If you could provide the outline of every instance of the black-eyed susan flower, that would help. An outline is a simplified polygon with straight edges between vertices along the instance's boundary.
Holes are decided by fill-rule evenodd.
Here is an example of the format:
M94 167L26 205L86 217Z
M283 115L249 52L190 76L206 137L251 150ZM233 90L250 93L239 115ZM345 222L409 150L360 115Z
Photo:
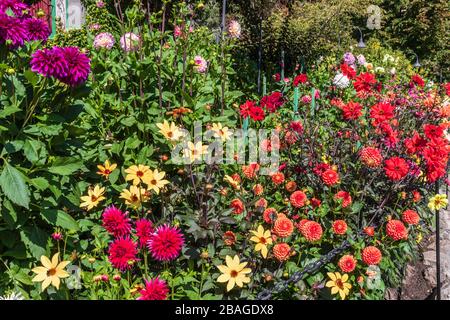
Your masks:
M60 279L63 278L69 277L69 275L64 269L71 261L63 261L59 262L59 252L53 256L51 261L45 256L41 256L40 260L43 266L36 267L31 270L37 274L32 280L34 282L42 282L42 291L44 291L50 284L58 289L60 285Z
M104 200L105 198L103 195L105 191L105 188L98 185L95 185L94 189L90 188L88 190L88 194L89 195L80 197L80 198L82 202L79 207L85 208L84 207L88 210L89 210L97 206L100 202Z
M154 171L150 170L150 174L145 177L144 183L147 184L149 190L153 190L156 194L159 194L161 188L162 189L167 183L168 185L169 181L164 179L166 173L163 171L159 172L156 168Z
M138 164L140 165L133 165L124 171L127 173L127 174L125 178L126 181L132 180L133 185L137 185L142 182L150 178L151 172L149 167L144 165Z
M130 206L134 208L139 208L143 202L146 202L149 198L149 191L144 188L140 188L134 185L133 185L128 189L123 189L123 190L120 195L120 198L124 199L126 205Z
M255 247L255 251L260 251L263 258L267 258L268 250L267 245L273 244L272 243L272 238L270 230L264 230L263 226L259 225L257 229L258 230L253 230L249 231L254 234L253 235L250 239L250 241L252 241L256 243Z
M174 122L169 123L167 120L164 120L163 123L157 123L156 126L160 129L159 131L167 140L171 142L175 142L179 140L182 136L183 138L183 133L180 129L180 128L176 126Z
M429 201L428 206L430 210L435 211L445 208L448 204L448 200L446 195L444 194L436 194L436 195L430 198Z
M199 141L195 144L189 141L187 147L183 151L185 159L187 159L189 163L191 163L197 160L201 160L203 155L207 153L207 149L208 147L207 145L203 145L201 141Z
M243 262L241 263L239 258L236 254L233 259L232 257L227 255L226 258L226 265L220 265L216 267L223 273L217 279L218 283L223 283L227 282L227 292L233 289L235 285L242 288L244 283L249 283L251 278L245 275L251 273L251 268L245 268L248 262Z
M344 274L342 275L338 272L329 272L327 274L330 279L326 284L326 287L331 288L331 294L339 294L342 300L344 300L347 295L348 295L351 288L352 287L350 283L347 283L348 279L348 274Z
M215 136L219 137L222 141L223 142L229 140L232 135L232 133L229 129L228 127L223 127L221 123L213 123L212 126L211 130L213 131Z
M117 165L118 164L110 164L109 160L106 160L103 165L97 165L97 168L100 170L96 173L98 174L105 177L106 178L108 178L111 173L116 169Z

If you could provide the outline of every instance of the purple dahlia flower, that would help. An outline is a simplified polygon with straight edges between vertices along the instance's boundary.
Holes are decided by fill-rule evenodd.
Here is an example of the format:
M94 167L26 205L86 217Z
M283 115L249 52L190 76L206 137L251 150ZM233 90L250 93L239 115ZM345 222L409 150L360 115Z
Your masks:
M23 22L28 34L28 40L30 41L39 40L46 41L48 38L50 34L50 30L47 24L43 21L42 20L33 18L28 18L30 19L25 19L24 22Z
M65 47L61 49L69 71L65 77L57 78L63 82L71 86L78 86L86 81L90 72L90 60L87 55L81 52L78 47Z
M68 70L68 66L63 54L62 49L58 47L55 47L51 49L46 49L38 50L32 54L31 65L31 70L40 74L46 77L54 77L60 79L67 76Z
M19 1L15 0L1 0L0 3L0 13L5 13L9 9L13 12L16 17L21 17L24 15L24 11L28 9L28 5Z
M346 52L343 57L344 62L349 65L353 65L355 63L355 59L354 55L350 52Z
M19 46L22 46L27 39L27 33L24 24L19 19L11 17L5 14L0 13L0 43L4 43L9 40L11 41L11 45L14 49Z

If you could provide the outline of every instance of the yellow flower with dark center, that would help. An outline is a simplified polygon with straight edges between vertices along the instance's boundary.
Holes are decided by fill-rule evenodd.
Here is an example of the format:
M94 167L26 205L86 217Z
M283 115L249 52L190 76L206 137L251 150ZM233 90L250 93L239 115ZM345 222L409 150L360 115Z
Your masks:
M127 181L132 180L133 185L137 185L147 179L148 179L151 173L149 167L144 165L138 164L140 165L133 165L124 171L128 174L127 175L125 179Z
M184 152L184 157L187 158L190 163L191 163L197 160L201 160L203 155L207 153L207 149L208 147L207 145L203 145L201 141L200 141L195 144L189 141L188 144L187 148L183 150Z
M118 164L110 164L109 160L104 161L104 165L97 165L97 168L100 170L96 173L103 176L106 178L108 178L111 173L116 169L117 165Z
M43 266L33 268L32 271L37 274L32 280L34 282L42 282L42 291L44 291L50 284L59 289L60 283L60 278L65 278L70 276L64 269L71 261L65 261L59 262L59 252L53 256L51 262L49 258L42 256L40 260Z
M83 202L80 205L81 208L86 207L88 211L89 210L97 206L101 201L105 199L103 195L105 191L105 188L98 185L95 185L94 189L90 188L88 190L88 194L89 195L80 197L80 198Z
M154 171L150 170L150 174L145 178L144 183L147 184L149 190L153 190L156 194L159 194L161 188L162 189L167 183L168 185L169 181L164 179L166 173L163 171L159 172L156 168Z
M216 267L223 273L218 277L217 281L221 283L227 282L227 292L233 289L235 285L242 288L244 283L250 283L250 278L245 275L251 273L251 268L245 268L248 262L243 262L241 263L239 258L236 254L233 259L227 255L226 258L226 265L220 265Z
M215 136L219 137L224 142L228 140L229 140L232 135L232 133L229 129L228 127L222 127L222 124L220 123L213 123L212 126L211 130L214 131Z
M167 120L164 120L163 123L157 123L156 126L160 129L159 131L165 138L171 142L173 142L178 141L182 136L183 138L183 134L179 127L176 126L174 122L169 123Z
M264 230L263 226L259 225L256 231L254 230L249 231L254 234L250 239L250 241L252 241L256 243L255 247L255 251L261 251L261 256L262 254L263 258L267 258L268 250L267 245L273 244L272 243L272 239L270 230Z
M430 199L428 205L429 209L435 211L445 208L448 204L448 202L447 195L443 194L437 194L431 198Z
M344 300L347 295L348 295L351 288L352 287L350 283L347 283L348 279L348 274L344 274L342 275L338 272L334 273L330 272L327 274L330 279L331 280L326 283L326 287L332 288L331 289L331 294L339 294L342 300Z
M134 185L132 185L129 189L125 189L124 188L119 197L125 200L125 204L134 208L139 208L143 202L146 202L149 198L149 191L144 188L140 188Z

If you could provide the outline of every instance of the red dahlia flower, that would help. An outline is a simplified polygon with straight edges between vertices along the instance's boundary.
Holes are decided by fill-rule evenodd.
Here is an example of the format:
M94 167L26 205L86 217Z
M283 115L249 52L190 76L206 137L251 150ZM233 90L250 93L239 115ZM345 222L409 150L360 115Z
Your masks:
M273 113L274 112L280 107L284 104L284 99L281 93L277 91L276 91L271 94L263 97L260 102L260 106L264 108L269 112Z
M396 241L402 239L406 240L408 236L408 231L405 226L401 221L397 220L389 220L386 226L386 232L389 237Z
M281 172L277 172L273 174L272 173L271 178L272 182L276 185L279 185L283 183L285 179L284 174Z
M230 204L230 207L233 208L233 213L237 215L242 213L244 210L244 206L241 200L239 199L233 199Z
M289 237L292 233L294 228L293 224L291 220L287 218L282 217L276 219L274 224L273 231L276 235L282 238Z
M367 264L368 265L375 265L379 264L382 258L382 256L381 251L377 248L373 246L369 246L365 248L364 248L362 252L362 256L363 262Z
M290 250L291 250L290 246L286 243L277 243L279 244L275 244L273 248L273 253L276 259L281 262L284 261L288 260L290 256Z
M426 124L423 128L424 128L424 132L427 138L430 139L434 139L442 137L444 130L441 126L438 126L430 124Z
M321 175L322 180L327 186L331 186L336 184L339 183L340 177L339 179L339 174L335 171L331 169L326 169Z
M307 241L312 242L320 240L323 233L322 226L321 228L320 224L314 221L309 221L305 223L304 224L301 229L303 231L302 235L306 238Z
M370 114L370 118L374 120L374 125L378 125L393 118L394 116L394 111L395 107L389 103L385 103L381 102L382 103L378 103L371 107Z
M296 87L301 83L303 84L307 82L308 78L306 74L300 74L295 77L293 82L293 86Z
M372 74L368 72L364 73L360 73L356 78L353 84L356 91L358 92L362 91L363 92L370 92L377 82L376 81L375 75Z
M407 175L409 171L409 167L406 161L403 159L399 157L391 157L391 158L385 161L385 168L384 166L385 172L387 177L392 180L395 181L401 180L403 178Z
M290 202L293 207L300 208L304 206L306 204L307 198L306 194L302 191L296 191L292 193L290 197Z
M343 118L346 120L355 120L362 116L362 106L358 103L351 101L339 108L342 110L343 114Z
M353 271L356 267L356 263L357 263L356 259L351 255L345 255L341 257L338 263L339 268L343 271L342 272L348 273Z
M403 212L402 216L402 220L406 223L410 225L416 225L418 224L420 220L420 216L419 215L416 211L412 210L407 210Z
M416 85L420 87L424 87L425 83L423 79L418 74L414 74L411 79L410 85L412 88L415 84Z
M359 156L360 160L367 166L370 168L376 168L380 166L383 158L379 149L371 147L365 147L360 151Z
M375 232L374 227L369 226L364 228L364 233L371 237L373 237Z
M265 116L264 111L262 108L257 106L252 106L254 107L250 107L249 112L250 117L255 121L260 121L264 120Z
M332 223L333 232L338 235L342 235L346 233L347 231L347 225L345 221L343 220L337 220Z
M350 79L354 79L356 75L356 72L352 67L345 63L344 63L340 65L341 72Z
M337 200L341 199L342 201L342 208L345 208L352 204L352 198L350 194L350 193L340 190L342 191L339 191L335 194L334 199Z
M249 101L249 100L240 106L240 113L241 117L245 119L246 118L250 116L250 109L256 107L255 103L253 101Z

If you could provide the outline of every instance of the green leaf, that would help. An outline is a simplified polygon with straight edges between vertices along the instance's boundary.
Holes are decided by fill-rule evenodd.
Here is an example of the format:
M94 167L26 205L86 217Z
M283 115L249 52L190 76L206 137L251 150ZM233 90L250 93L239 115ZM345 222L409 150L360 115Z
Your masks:
M2 173L0 176L0 184L1 188L6 196L14 203L28 209L30 201L29 190L25 183L25 182L21 173L7 162L6 161Z
M46 255L46 249L48 237L47 233L35 226L33 227L28 226L23 228L20 232L20 236L22 241L34 258L39 259L42 255Z
M26 140L23 148L25 156L31 163L35 163L39 160L40 156L40 150L44 147L42 143L40 141L34 140Z
M21 111L21 109L16 106L6 106L8 107L4 107L3 110L0 111L0 119L6 118L8 116L17 112Z
M48 171L55 174L64 175L70 175L74 172L80 169L82 165L82 161L78 159L74 158L68 158L60 157L55 160L50 168L48 168Z
M4 199L2 205L1 211L1 215L4 220L8 226L10 230L12 230L17 227L16 226L18 220L17 213L14 208L14 207L11 203L11 202L6 199Z
M80 229L78 224L70 215L65 212L61 210L53 209L46 209L41 212L41 215L45 220L54 225L59 226L68 230L70 230L79 231Z
M45 178L41 177L37 177L30 180L30 183L38 189L42 191L43 190L47 189L49 187L49 183L48 182Z

